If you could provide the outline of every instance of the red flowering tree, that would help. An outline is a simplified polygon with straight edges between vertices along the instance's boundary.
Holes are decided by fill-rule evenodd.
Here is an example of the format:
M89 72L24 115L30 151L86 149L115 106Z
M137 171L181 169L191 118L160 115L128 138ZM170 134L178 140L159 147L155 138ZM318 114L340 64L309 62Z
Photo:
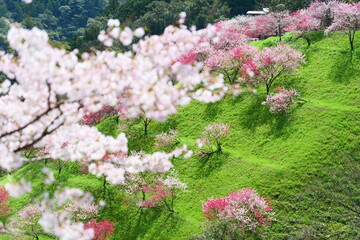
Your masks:
M9 207L8 203L9 199L9 193L2 187L0 187L0 218L7 216L9 212Z
M92 220L86 224L85 229L93 229L94 233L94 239L97 240L104 240L112 235L115 230L114 225L114 223L105 219L105 220L96 222L98 221L95 219Z
M139 206L144 208L157 207L165 205L168 211L174 212L173 206L175 198L180 191L185 191L188 186L179 179L175 170L172 170L166 177L160 176L157 178L153 179L152 183L148 184L143 184L139 189L143 194L143 198L139 205ZM136 187L132 189L136 191Z
M138 205L145 208L155 207L165 205L170 212L174 211L171 205L169 205L168 200L169 199L175 194L175 192L167 187L161 184L160 184L152 186L153 185L146 185L140 190L145 193L151 197L147 200L143 201Z
M106 106L104 106L100 111L92 113L88 113L83 116L83 120L85 124L92 126L96 125L98 123L108 117L117 113L117 112L114 107Z
M229 194L225 198L211 199L203 204L203 213L207 221L204 223L209 226L211 231L220 232L220 236L233 236L244 235L240 232L246 233L247 232L258 232L267 227L268 227L272 219L271 217L274 213L268 200L260 196L253 190L245 188Z

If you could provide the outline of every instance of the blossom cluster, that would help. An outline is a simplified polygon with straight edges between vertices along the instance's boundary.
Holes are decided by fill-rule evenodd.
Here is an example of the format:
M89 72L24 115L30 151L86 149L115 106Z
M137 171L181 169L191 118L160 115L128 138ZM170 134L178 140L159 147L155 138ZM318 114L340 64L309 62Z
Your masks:
M162 133L158 135L155 136L155 144L156 148L160 148L158 149L164 148L175 145L175 144L179 142L177 138L178 136L178 132L174 130L171 129L168 133Z
M175 194L174 190L170 189L162 184L157 184L159 185L146 185L142 188L140 190L145 193L149 194L151 197L150 199L140 202L139 205L141 207L148 208L152 207L161 206L163 205L165 200L171 197Z
M98 221L95 219L92 220L86 224L85 229L92 229L94 232L94 240L104 240L110 236L112 235L115 230L114 227L114 223L105 219L106 220Z
M112 114L116 114L116 110L112 107L108 106L104 106L100 111L93 113L86 113L83 117L83 122L88 125L92 126L95 125L105 118L111 116Z
M132 193L138 206L145 208L160 206L165 204L168 210L172 211L172 206L174 197L180 192L185 192L187 188L187 184L183 182L179 179L177 171L173 169L165 174L144 173L138 174L126 174L126 179L124 184L124 188L127 193ZM138 195L141 192L141 198L139 202Z
M279 92L275 94L271 94L267 96L265 101L261 103L264 105L268 105L270 107L269 110L272 114L273 113L283 112L289 109L292 105L297 103L296 98L297 100L300 96L300 95L295 89L287 90L285 88L281 87L282 88L276 88Z
M8 204L9 199L9 195L8 191L6 191L4 187L0 187L0 217L3 217L8 215L10 209Z
M206 126L202 134L198 140L197 139L197 144L200 148L204 146L204 145L210 149L212 150L214 145L218 149L216 150L221 150L221 145L225 139L230 137L229 132L229 126L228 124L220 123L217 123Z
M203 213L208 220L211 221L225 219L231 220L241 230L247 230L254 231L259 228L263 227L267 227L271 220L271 216L274 214L270 205L271 205L267 200L260 196L253 190L245 188L229 194L225 198L211 199L203 204Z
M50 198L48 193L45 193L43 199L38 203L29 204L18 212L15 216L9 219L9 223L6 227L6 233L7 233L18 238L23 235L31 234L36 236L40 231L40 227L46 232L54 235L61 239L73 239L88 240L93 239L93 229L86 229L82 222L75 222L78 221L85 221L91 218L97 214L99 207L100 206L93 203L93 197L88 193L86 193L79 189L64 188L66 189L56 191L54 194L54 198Z

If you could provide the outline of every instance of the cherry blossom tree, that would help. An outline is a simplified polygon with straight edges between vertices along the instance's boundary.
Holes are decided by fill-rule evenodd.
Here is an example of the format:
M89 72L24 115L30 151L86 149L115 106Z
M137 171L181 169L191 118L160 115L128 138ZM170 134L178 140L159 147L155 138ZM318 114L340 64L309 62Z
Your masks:
M213 124L206 126L202 134L198 140L197 139L197 144L199 148L205 147L207 152L202 152L202 154L204 154L208 155L216 152L221 154L222 150L222 146L221 146L224 140L230 136L229 133L229 125L222 123L215 123L217 124ZM216 150L213 150L215 146Z
M334 0L329 0L331 1L316 1L310 4L310 5L306 10L310 16L311 16L319 20L320 22L321 29L325 29L332 24L334 17L334 9L339 5L341 5L346 4L342 2Z
M281 87L282 88L276 88L277 92L278 90L279 92L275 94L271 94L267 96L265 101L261 104L270 106L269 112L273 113L277 113L287 111L293 104L297 104L300 97L300 95L295 89L287 90L285 88Z
M351 51L355 50L354 49L354 45L355 35L356 31L360 29L360 3L349 3L347 4L339 4L333 9L334 15L333 23L326 29L325 33L327 34L332 31L342 31L346 33L348 35L350 46Z
M305 9L303 10L299 10L293 13L291 13L291 17L293 20L292 19L290 26L286 27L286 31L296 31L297 37L300 38L304 38L307 42L309 47L311 45L310 32L315 31L320 29L321 25L320 26L321 22L320 19L316 18L310 14L308 13L310 12Z
M40 220L43 214L46 210L46 206L44 204L34 203L35 204L30 204L25 207L18 212L17 212L15 216L9 219L9 223L7 227L9 228L7 233L14 237L18 238L27 235L33 236L35 239L39 239L39 235L50 235L42 230L40 224L41 224ZM74 202L67 202L63 207L59 209L54 212L55 216L58 217L69 220L80 221L85 221L90 219L97 215L99 207L100 206L93 203L80 202L75 200Z
M282 40L282 36L285 31L286 28L291 24L292 20L292 19L287 11L278 11L280 12L275 12L264 15L260 15L253 18L249 21L248 26L248 35L249 33L253 36L269 36L274 35L278 36L280 41Z
M261 84L266 86L266 93L269 94L271 87L273 83L278 77L287 72L291 73L295 73L297 68L304 62L304 58L301 53L284 44L279 44L278 46L265 48L254 57L251 66L253 75L244 75L239 78L239 82L246 84L250 84L254 85Z
M29 204L18 212L17 211L17 216L9 219L9 223L8 226L11 230L9 232L10 235L14 237L18 237L18 238L24 235L30 235L37 239L38 239L39 234L40 235L45 233L41 231L40 225L39 227L38 222L44 209L40 204Z
M222 73L225 75L225 79L231 84L235 83L236 78L241 69L240 67L242 60L246 59L253 50L257 49L244 44L249 41L249 39L242 30L243 30L242 26L233 21L222 21L215 24L216 30L220 36L212 39L205 38L190 51L185 53L178 61L184 63L190 63L196 60L204 61L206 69L209 69L211 73ZM235 59L232 52L240 52L242 49L243 53L240 59L240 55L239 53Z
M107 220L98 221L95 219L93 220L92 220L86 224L85 229L93 229L94 233L94 239L97 240L104 240L112 235L115 230L114 225L116 225L112 222Z
M162 133L158 135L155 136L155 146L160 149L165 148L176 145L177 144L180 142L178 138L178 132L172 129L167 133Z

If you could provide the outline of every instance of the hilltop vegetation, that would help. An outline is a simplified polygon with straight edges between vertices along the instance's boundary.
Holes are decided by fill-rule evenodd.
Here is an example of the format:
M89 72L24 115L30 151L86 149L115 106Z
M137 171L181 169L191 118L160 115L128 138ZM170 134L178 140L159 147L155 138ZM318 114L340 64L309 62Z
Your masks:
M89 18L92 18L102 13L104 7L107 1L102 0L61 0L63 1L55 0L37 0L27 6L22 1L6 0L2 0L0 3L0 16L8 19L12 22L17 22L22 24L22 25L30 28L34 26L48 31L52 40L57 41L69 41L73 34L82 34L83 30L86 26ZM7 28L1 23L0 25L1 33L5 33Z

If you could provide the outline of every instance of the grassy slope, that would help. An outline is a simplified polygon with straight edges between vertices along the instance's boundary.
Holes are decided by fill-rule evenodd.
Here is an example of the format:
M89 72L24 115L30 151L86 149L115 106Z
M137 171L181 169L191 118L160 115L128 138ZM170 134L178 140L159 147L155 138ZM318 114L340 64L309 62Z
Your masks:
M274 85L297 88L308 102L294 107L287 114L271 115L267 108L261 104L265 96L264 90L260 89L257 95L246 93L234 99L227 98L219 102L207 105L199 102L194 102L188 106L180 109L176 115L172 116L164 123L151 123L149 130L151 136L146 140L139 138L131 140L130 145L138 151L140 144L145 143L146 149L151 151L152 141L150 137L174 127L179 131L182 142L195 149L195 141L201 133L204 127L213 122L223 122L231 125L231 136L223 146L224 154L219 157L215 157L205 162L194 158L173 160L182 180L189 184L189 192L180 194L175 203L176 214L171 215L159 209L150 209L141 214L116 188L110 188L111 198L108 205L103 211L101 217L117 222L117 230L112 239L188 239L193 233L200 233L202 202L212 196L219 197L245 187L256 189L261 195L273 199L277 222L273 223L268 236L269 239L303 239L305 231L310 231L318 216L326 214L330 216L322 229L333 239L347 228L347 223L331 216L340 214L322 205L318 208L307 198L302 198L314 177L322 178L326 176L325 168L340 165L343 154L353 154L359 152L360 86L360 44L350 57L347 39L344 35L333 35L325 39L319 34L315 34L316 41L308 49L302 40L294 42L289 40L289 44L305 53L307 62L297 76L285 76ZM76 167L66 168L62 174L65 185L81 187L93 192L98 197L102 196L101 181L86 175L77 176ZM32 164L19 171L31 177L30 171L34 172L42 166ZM260 47L274 45L274 38L254 43ZM20 208L29 198L25 197L11 206L13 210ZM100 125L113 124L110 120ZM359 32L356 37L360 39ZM140 130L141 126L135 125Z

